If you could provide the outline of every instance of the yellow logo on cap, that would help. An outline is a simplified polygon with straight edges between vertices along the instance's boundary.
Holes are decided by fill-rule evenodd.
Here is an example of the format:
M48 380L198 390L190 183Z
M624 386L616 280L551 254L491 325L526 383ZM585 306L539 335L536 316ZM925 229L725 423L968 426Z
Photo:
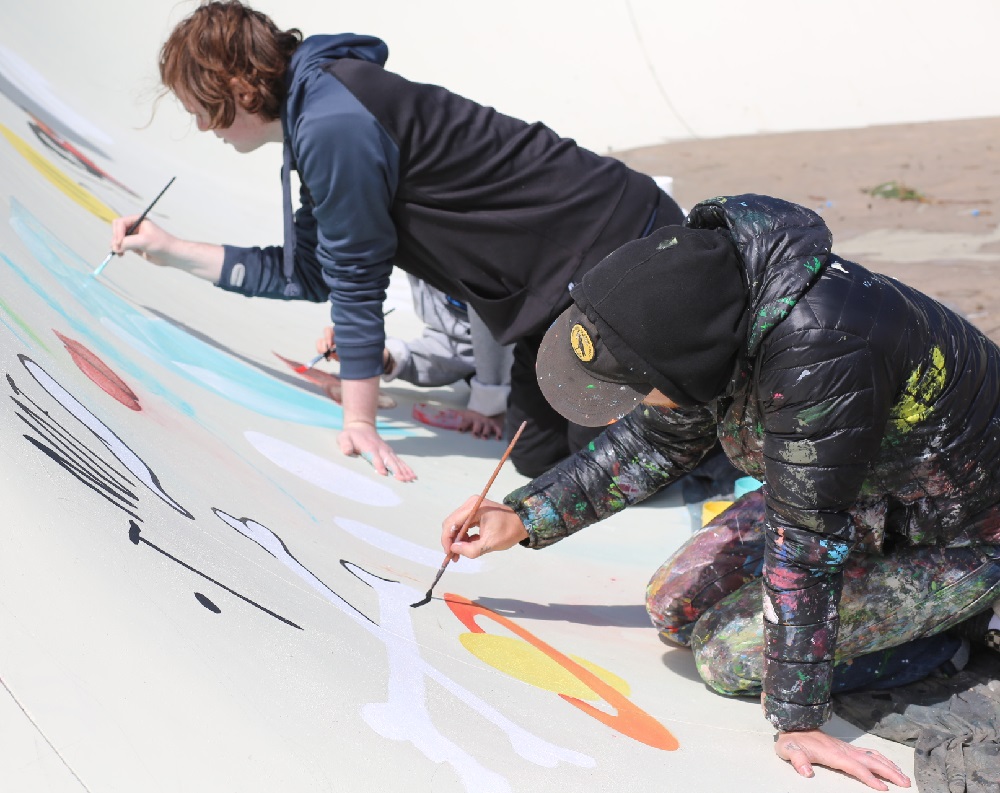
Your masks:
M570 340L572 348L579 359L584 362L588 362L592 360L595 352L593 342L587 330L580 324L576 324L571 328Z

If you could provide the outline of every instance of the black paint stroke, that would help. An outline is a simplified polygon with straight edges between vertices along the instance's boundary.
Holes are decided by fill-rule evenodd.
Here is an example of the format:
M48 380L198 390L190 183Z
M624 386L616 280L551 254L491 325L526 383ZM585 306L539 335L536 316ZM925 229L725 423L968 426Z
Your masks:
M124 504L118 502L110 492L99 487L99 483L87 481L92 478L86 476L86 472L81 471L71 464L57 452L29 435L22 435L26 440L75 477L83 484L105 499L114 506L122 510L133 519L142 521L134 511Z
M109 427L80 402L77 398L60 384L42 367L27 355L18 352L17 357L28 373L40 387L78 421L83 424L124 467L129 474L167 505L189 519L194 520L193 514L167 494L154 471ZM111 437L130 452L154 486L153 488L146 482L121 459L104 439L92 428L88 426L71 411L40 382L28 365L29 363L49 378L90 416ZM15 394L22 395L31 402L30 397L19 389L11 376L7 374L7 380ZM39 408L44 413L51 418L49 413Z
M16 386L8 374L8 381L16 392L17 396L11 397L12 401L34 420L34 424L21 414L16 415L40 434L46 431L52 441L60 444L75 456L89 460L105 474L105 479L120 483L121 488L125 489L129 483L128 477L122 474L95 452L72 435L53 418L50 413L33 400L26 393L16 390ZM34 411L16 397L21 397L36 409Z
M140 528L134 521L130 521L129 538L134 545L144 544L180 565L186 569L207 580L236 597L288 625L297 629L302 630L300 626L235 591L181 560L141 536Z
M141 520L137 513L138 505L138 495L127 487L128 480L95 452L75 438L52 418L50 414L16 386L9 373L6 378L17 396L11 396L11 400L17 407L14 414L40 437L23 434L25 439L87 487L136 520Z
M24 439L100 496L116 507L137 520L141 520L136 513L139 505L139 496L126 487L128 481L95 452L75 439L44 410L26 394L18 389L8 373L7 380L13 389L32 406L35 410L13 395L10 400L21 410L14 410L15 415L40 437L24 435Z
M94 451L77 443L72 437L67 437L48 415L44 419L19 401L11 398L24 412L15 412L15 415L40 437L38 442L26 435L24 437L39 446L41 442L47 442L49 448L53 454L59 454L61 464L80 478L85 477L107 491L120 500L133 502L134 507L138 505L138 495L128 488L129 482L118 472L112 468ZM58 447L58 451L52 447Z
M200 604L213 613L217 614L221 613L221 608L219 607L205 595L199 592L194 592L195 598Z
M248 522L252 522L264 529L276 539L287 556L312 576L324 587L365 620L374 625L379 625L376 621L358 609L299 561L290 551L288 547L281 537L268 527L252 519L245 517L233 518L246 526ZM283 564L285 563L263 545L253 538L249 537L234 529L241 536L257 545L270 556ZM235 517L223 511L213 507L213 512L225 523L220 514L225 514L230 517ZM344 568L350 572L348 565L353 564L341 558L340 562ZM370 587L367 583L351 573L353 577ZM392 583L399 583L385 578L380 579ZM374 577L380 578L374 574L368 573ZM357 565L358 569L364 569Z

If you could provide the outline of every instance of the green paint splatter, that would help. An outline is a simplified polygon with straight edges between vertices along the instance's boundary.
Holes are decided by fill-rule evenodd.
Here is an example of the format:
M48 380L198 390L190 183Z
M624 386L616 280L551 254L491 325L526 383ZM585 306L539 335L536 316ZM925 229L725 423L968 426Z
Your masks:
M814 406L804 409L795 416L801 425L807 425L824 417L831 413L836 406L837 399L829 399Z
M33 329L4 301L0 298L0 308L32 339L40 346L47 351L51 352L51 349Z

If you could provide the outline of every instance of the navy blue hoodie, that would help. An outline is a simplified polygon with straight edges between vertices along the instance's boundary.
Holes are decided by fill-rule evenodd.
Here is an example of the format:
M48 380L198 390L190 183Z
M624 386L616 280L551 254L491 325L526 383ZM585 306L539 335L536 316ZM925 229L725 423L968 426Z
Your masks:
M301 175L300 207L294 218L294 259L283 273L282 248L227 248L219 287L252 296L330 300L343 378L358 379L381 375L384 340L382 305L393 264L473 306L501 344L542 332L569 302L567 286L608 253L645 232L660 201L658 224L682 221L680 210L649 179L612 158L595 155L538 123L529 124L496 112L437 86L413 83L382 68L388 48L376 38L346 34L309 37L295 51L288 72L288 93L282 113L286 158Z

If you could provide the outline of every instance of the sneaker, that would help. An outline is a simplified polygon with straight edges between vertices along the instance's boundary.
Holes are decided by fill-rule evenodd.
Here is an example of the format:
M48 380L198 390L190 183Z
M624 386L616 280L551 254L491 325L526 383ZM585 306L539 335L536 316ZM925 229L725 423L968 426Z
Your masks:
M996 605L994 607L969 618L952 629L956 635L971 642L974 647L982 646L994 651L1000 653L1000 617L995 613Z
M996 652L1000 653L1000 627L988 627L985 632L984 642L987 647Z

